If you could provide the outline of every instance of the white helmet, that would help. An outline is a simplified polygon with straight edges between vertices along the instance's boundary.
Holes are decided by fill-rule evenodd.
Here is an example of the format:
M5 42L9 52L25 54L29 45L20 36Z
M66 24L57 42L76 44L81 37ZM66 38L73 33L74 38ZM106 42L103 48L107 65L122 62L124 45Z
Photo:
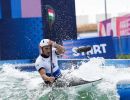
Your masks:
M42 39L39 45L41 47L48 46L49 40L50 39Z

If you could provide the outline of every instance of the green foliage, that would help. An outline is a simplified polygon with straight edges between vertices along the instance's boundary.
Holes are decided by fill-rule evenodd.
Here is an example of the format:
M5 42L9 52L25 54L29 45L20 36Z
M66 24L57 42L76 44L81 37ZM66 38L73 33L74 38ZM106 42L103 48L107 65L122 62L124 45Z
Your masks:
M118 54L117 59L130 59L130 55L125 55L121 54L123 55L119 55Z

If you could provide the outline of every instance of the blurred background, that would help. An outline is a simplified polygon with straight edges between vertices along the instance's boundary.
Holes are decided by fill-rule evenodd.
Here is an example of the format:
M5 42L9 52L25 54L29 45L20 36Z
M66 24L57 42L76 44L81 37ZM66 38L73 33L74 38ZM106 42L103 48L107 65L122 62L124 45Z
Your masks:
M111 54L111 50L116 53L112 53L113 57L106 56L102 55L98 55L103 51L99 51L98 49L94 49L89 55L96 56L100 56L106 58L122 58L129 59L130 49L130 33L129 29L130 17L129 11L130 11L128 0L120 1L122 0L97 0L99 1L91 0L69 0L71 1L60 0L56 1L52 0L49 1L45 0L0 0L0 60L21 59L34 59L39 55L38 45L39 41L43 38L50 38L47 24L45 8L46 5L51 5L55 12L56 18L51 30L51 35L52 33L51 39L65 45L65 41L64 43L63 40L73 40L82 41L81 39L85 39L85 42L89 40L86 38L95 38L91 42L94 44L89 44L90 42L85 43L84 45L90 45L96 47L93 45L98 45L102 44L94 41L96 41L95 37L98 37L97 41L101 41L105 37L110 36L112 39L108 48L105 52ZM67 51L71 49L72 53L66 53L66 55L74 53L73 48L68 49L66 46ZM98 52L93 55L92 52ZM77 45L78 47L83 45ZM72 44L75 45L71 42ZM76 58L78 57L73 57Z

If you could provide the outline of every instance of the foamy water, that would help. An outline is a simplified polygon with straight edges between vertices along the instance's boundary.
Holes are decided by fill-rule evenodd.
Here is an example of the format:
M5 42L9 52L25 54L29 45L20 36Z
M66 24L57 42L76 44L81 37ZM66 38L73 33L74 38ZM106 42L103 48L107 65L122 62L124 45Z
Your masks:
M5 64L2 66L0 67L2 68L0 71L0 98L3 100L50 100L50 98L53 100L87 100L119 100L119 96L117 93L116 85L119 81L124 80L130 80L130 68L115 68L115 66L104 66L105 60L101 58L91 58L89 62L85 63L85 62L78 68L80 69L73 69L72 67L71 71L66 70L62 71L63 73L66 77L70 77L75 76L81 78L85 80L93 80L101 78L103 78L102 82L96 85L97 86L89 87L85 86L82 88L79 87L78 89L74 87L68 88L57 88L43 87L42 84L43 81L40 76L38 72L21 72L18 70L14 69L15 66L10 64Z

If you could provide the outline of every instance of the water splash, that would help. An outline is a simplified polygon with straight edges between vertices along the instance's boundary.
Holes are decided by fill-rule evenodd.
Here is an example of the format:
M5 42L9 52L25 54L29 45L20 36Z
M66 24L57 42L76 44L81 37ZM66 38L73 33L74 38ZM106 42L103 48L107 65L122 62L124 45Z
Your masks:
M103 78L103 81L95 86L91 87L84 86L81 88L82 87L75 88L77 87L63 88L53 88L53 89L48 87L46 88L43 87L41 83L43 82L38 72L31 72L33 73L27 72L22 72L18 70L15 69L15 65L7 64L2 65L4 66L0 66L0 68L3 68L0 71L0 97L3 99L17 99L28 100L32 99L39 100L52 100L50 99L57 100L62 100L60 99L67 100L119 100L119 96L117 93L116 85L119 81L124 80L130 80L130 68L115 68L115 66L108 66L104 65L105 61L103 58L93 58L88 61L90 62L83 62L79 67L79 69L75 69L74 67L76 66L73 66L71 70L65 70L63 71L64 75L70 77L74 76L78 77L77 76L86 80L93 80L99 78Z

